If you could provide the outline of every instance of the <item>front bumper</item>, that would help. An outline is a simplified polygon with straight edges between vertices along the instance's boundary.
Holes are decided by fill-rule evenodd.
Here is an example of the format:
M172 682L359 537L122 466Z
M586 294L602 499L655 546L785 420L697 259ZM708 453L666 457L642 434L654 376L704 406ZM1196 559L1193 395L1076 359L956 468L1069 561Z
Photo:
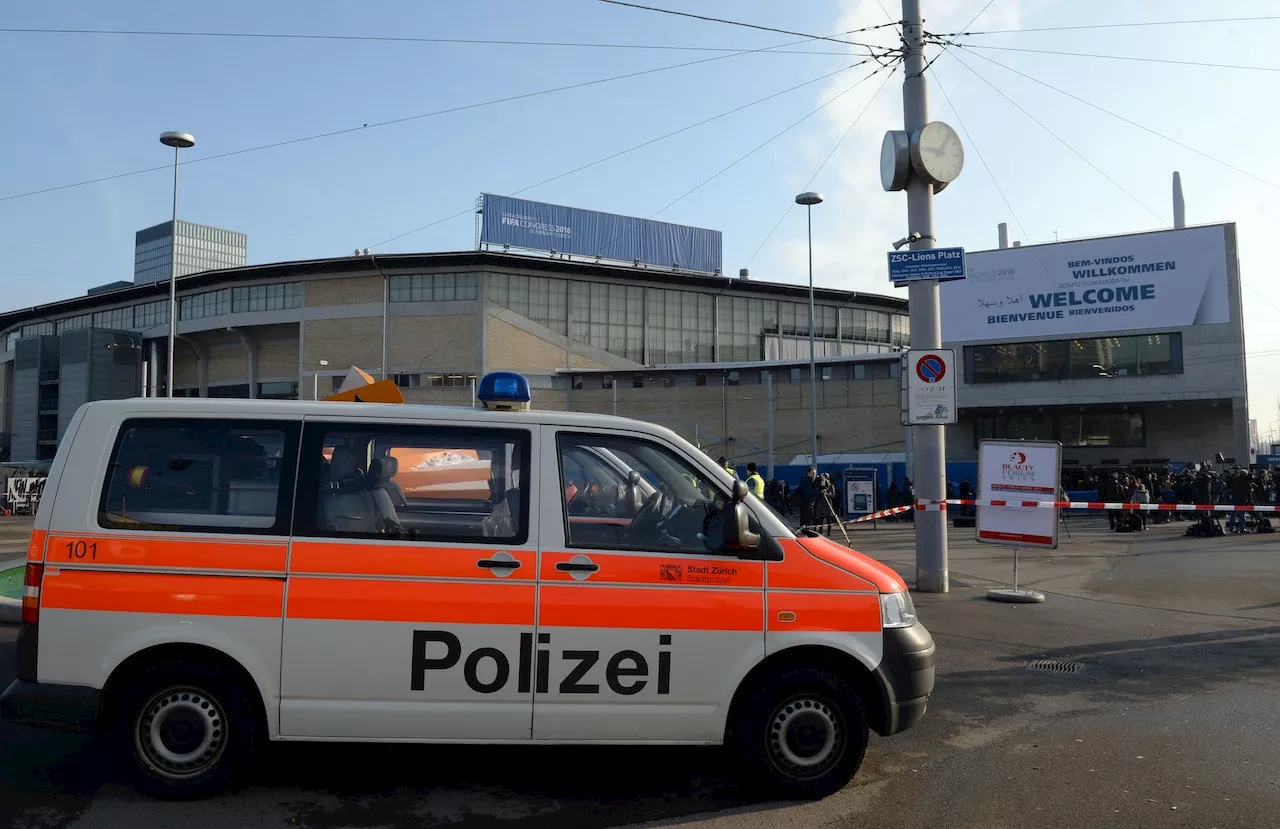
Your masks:
M95 730L98 724L102 694L100 690L87 687L33 682L17 679L0 696L0 718L17 723L65 731L86 732Z
M877 731L884 736L899 733L917 724L924 716L935 681L936 647L927 629L919 622L907 628L891 628L883 631L884 647L882 660L876 674L885 697L886 707L883 723Z

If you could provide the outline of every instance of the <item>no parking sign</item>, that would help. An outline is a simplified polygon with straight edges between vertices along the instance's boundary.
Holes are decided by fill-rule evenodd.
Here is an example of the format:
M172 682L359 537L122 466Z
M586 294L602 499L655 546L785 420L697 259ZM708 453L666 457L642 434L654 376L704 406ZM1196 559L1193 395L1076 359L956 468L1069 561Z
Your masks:
M955 354L953 349L933 349L929 350L911 350L904 353L901 373L903 389L902 424L907 425L947 425L956 423L956 396L955 375L953 369Z

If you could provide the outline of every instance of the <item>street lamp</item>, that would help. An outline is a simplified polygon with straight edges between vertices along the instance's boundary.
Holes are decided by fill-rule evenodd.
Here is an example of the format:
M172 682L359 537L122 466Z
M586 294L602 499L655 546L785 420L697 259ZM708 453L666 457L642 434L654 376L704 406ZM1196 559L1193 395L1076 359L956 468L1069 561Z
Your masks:
M173 184L171 235L170 298L169 309L168 352L166 392L168 397L173 397L174 375L174 358L177 314L176 291L176 272L177 268L176 257L178 176L179 153L180 149L193 147L195 143L194 137L188 133L169 131L161 133L159 139L161 143L174 149Z
M318 401L318 386L319 370L313 373L313 399ZM319 366L324 367L328 366L329 364L327 360L321 359L323 360L319 360Z
M823 196L816 192L805 192L795 196L795 203L807 207L808 228L809 320L810 353L809 358L811 397L811 463L816 469L818 462L818 443L816 389L817 378L816 371L814 286L813 279L812 212L812 206L823 203Z

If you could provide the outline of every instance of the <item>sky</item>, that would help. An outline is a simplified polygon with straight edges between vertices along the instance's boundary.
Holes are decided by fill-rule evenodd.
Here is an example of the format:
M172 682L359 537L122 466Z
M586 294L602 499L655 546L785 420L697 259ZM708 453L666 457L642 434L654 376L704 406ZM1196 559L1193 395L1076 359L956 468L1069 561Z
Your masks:
M875 73L842 44L816 40L763 52L801 38L583 0L375 0L366 3L226 0L216 4L71 1L8 6L0 27L296 34L584 43L576 46L0 32L0 247L0 311L81 295L89 287L132 276L133 232L170 217L172 155L156 139L163 130L183 130L197 136L180 172L180 217L247 232L250 263L346 255L359 246L389 252L473 249L475 198L487 191L722 230L727 273L749 266L754 278L799 283L807 280L804 215L791 201L804 188L827 197L813 212L815 281L821 286L890 293L883 252L906 232L905 198L879 185L879 149L884 130L901 127L901 74ZM928 31L1016 31L966 37L977 48L947 51L929 69L931 117L957 127L967 148L965 172L934 201L937 244L993 248L1000 221L1024 244L1159 229L1172 224L1170 173L1181 171L1190 224L1235 220L1239 226L1251 414L1263 435L1280 428L1280 299L1266 254L1280 178L1275 102L1280 64L1270 53L1280 20L1069 30L1065 26L1260 16L1279 11L1267 0L922 0ZM901 16L898 0L654 0L653 5L822 36L879 25ZM847 38L893 47L898 34L886 25ZM154 167L160 170L19 198L6 197ZM1072 100L1011 70L1036 78L1150 130ZM237 151L340 130L343 134L248 152ZM562 174L676 131L683 131L569 175ZM536 95L531 93L643 72L635 76ZM1271 67L1270 71L1156 61Z

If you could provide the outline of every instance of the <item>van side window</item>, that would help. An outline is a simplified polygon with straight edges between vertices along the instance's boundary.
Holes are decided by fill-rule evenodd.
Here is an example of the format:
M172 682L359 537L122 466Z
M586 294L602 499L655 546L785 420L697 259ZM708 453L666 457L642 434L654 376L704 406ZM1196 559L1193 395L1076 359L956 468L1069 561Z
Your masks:
M265 421L240 421L189 419L137 419L124 422L116 439L106 473L98 519L101 527L120 529L288 535L294 465L297 454L298 424Z
M724 546L720 515L727 497L709 478L666 447L649 441L611 436L561 433L558 444L568 546L603 549L671 550L692 553L719 553Z
M529 536L529 494L524 471L529 469L530 432L520 430L455 427L307 423L304 433L295 534L317 537L345 537L504 544L523 544Z

